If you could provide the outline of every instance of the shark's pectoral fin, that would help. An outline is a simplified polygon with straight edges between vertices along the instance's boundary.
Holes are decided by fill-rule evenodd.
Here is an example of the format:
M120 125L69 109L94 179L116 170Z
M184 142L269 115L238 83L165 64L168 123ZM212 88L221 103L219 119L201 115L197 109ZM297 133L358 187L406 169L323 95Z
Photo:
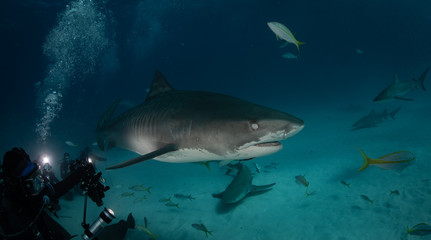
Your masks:
M263 185L259 186L253 185L252 186L251 192L264 191L269 190L277 183L271 183L273 184Z
M397 96L396 96L393 98L400 100L411 101L414 99L409 99Z
M173 144L169 144L157 150L141 156L134 158L116 165L111 166L105 169L107 169L108 170L122 168L139 163L144 161L149 160L156 157L164 154L170 152L178 150L178 146Z

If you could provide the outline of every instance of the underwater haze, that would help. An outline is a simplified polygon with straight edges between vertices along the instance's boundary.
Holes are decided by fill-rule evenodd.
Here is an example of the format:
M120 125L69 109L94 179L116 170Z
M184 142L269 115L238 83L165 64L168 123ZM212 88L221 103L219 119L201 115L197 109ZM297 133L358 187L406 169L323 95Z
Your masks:
M74 159L87 145L96 154L108 159L94 163L110 188L105 194L104 206L115 211L115 223L133 213L137 227L128 230L125 239L332 239L341 240L372 239L431 239L431 232L417 230L424 236L405 231L421 223L431 224L431 73L425 71L431 66L431 1L371 0L286 1L206 0L77 0L59 1L3 0L0 4L0 133L1 156L15 146L24 148L34 159L41 154L49 154L53 160L52 165L58 177L62 154L68 151ZM139 154L117 147L104 152L97 147L95 130L102 115L116 99L121 99L116 115L144 102L157 69L175 89L222 93L291 114L305 121L305 128L296 135L283 141L283 149L277 153L243 162L252 172L253 184L262 185L276 183L271 190L261 193L251 193L237 204L225 203L211 195L222 192L234 180L236 171L226 175L228 168L219 164L169 163L151 160L117 170L104 169L133 158ZM82 234L83 196L75 196L72 201L61 198L58 221L72 234ZM289 37L305 43L297 46L271 29L267 22L281 23L293 33ZM104 209L89 201L87 221L92 221ZM391 94L387 93L385 101L372 101L384 90L393 85ZM373 160L367 168L358 171L365 162L359 148ZM308 183L296 180L302 176ZM404 88L394 86L401 81ZM201 223L211 233L203 231Z

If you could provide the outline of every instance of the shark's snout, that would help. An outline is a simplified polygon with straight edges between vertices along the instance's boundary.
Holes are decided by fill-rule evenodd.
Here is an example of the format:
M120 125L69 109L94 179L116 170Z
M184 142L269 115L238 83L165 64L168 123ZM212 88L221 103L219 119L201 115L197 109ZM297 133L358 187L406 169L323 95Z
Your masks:
M290 129L285 131L284 130L284 134L283 139L286 139L295 135L301 131L304 127L305 125L303 121L302 123L298 124L292 124L294 125L290 126Z

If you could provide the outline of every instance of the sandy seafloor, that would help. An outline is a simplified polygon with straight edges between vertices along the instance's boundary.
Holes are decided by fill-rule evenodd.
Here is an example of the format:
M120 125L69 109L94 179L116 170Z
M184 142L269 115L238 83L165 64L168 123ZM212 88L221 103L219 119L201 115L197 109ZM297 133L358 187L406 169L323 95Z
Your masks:
M283 141L284 148L278 153L244 163L255 173L253 162L261 166L263 171L254 175L253 184L277 183L272 190L263 194L248 197L232 207L221 204L220 200L213 198L211 194L223 191L233 178L225 175L225 170L212 162L210 172L205 166L193 164L169 164L152 160L128 168L103 172L106 182L112 189L106 192L105 205L114 210L118 220L125 219L131 211L138 225L144 225L144 216L149 220L149 229L161 239L206 239L205 234L191 227L192 223L202 223L213 233L208 239L393 239L431 239L431 236L406 236L406 228L422 222L431 223L431 157L430 94L416 92L414 102L396 102L379 105L375 103L360 105L341 103L319 108L301 114L307 125L298 135ZM360 173L356 170L362 166L363 160L356 146L360 147L369 157L376 158L392 152L403 150L411 151L416 157L415 163L400 173L371 166ZM394 106L402 106L402 110L396 115L396 120L389 119L376 128L350 131L350 125L372 108L393 110ZM62 209L59 213L61 222L73 233L81 233L83 197L78 197L73 202L61 201ZM132 158L136 154L120 149L114 149L104 153L109 162L97 163L99 169ZM128 187L142 184L151 188L151 193L135 191L135 196L123 197L121 193L132 192ZM305 196L305 187L295 182L295 175L304 175L310 183L309 192L315 192L310 197ZM137 230L129 230L125 239L148 239L148 234ZM89 202L89 213L87 221L94 219L102 209ZM179 208L165 206L159 199L169 197L179 204ZM173 197L174 193L191 194L196 200L178 200ZM359 196L367 195L374 203L367 202ZM390 190L399 190L399 195L390 195ZM343 185L340 181L350 182L350 187ZM272 163L277 163L277 168L268 168ZM135 201L145 195L147 200Z

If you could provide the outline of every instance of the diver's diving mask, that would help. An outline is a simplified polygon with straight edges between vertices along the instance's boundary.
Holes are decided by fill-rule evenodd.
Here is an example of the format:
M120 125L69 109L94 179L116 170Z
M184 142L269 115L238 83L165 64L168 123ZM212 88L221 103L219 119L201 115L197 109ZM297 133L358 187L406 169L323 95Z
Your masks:
M42 176L38 166L35 164L30 162L28 166L25 168L21 174L23 186L28 193L33 196L39 194L42 190L44 187L44 180Z

